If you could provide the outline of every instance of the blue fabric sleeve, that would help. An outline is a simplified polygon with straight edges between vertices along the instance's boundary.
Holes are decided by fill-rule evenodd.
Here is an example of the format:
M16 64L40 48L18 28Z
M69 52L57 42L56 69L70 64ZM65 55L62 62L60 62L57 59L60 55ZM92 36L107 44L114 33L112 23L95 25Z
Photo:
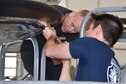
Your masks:
M93 41L97 40L93 38L88 38L87 37L83 38L77 39L71 42L70 43L69 49L70 53L73 58L86 58L87 60L88 57L86 56L90 56L90 55L92 51L92 49L95 49L93 47L95 46L92 44L96 43ZM82 56L83 56L84 57L82 57Z

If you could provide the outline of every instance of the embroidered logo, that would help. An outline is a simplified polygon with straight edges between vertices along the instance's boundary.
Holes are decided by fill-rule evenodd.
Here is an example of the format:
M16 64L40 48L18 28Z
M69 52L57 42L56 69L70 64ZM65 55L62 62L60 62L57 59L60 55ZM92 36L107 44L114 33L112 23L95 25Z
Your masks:
M112 57L111 62L111 64L112 65L108 66L107 73L107 79L109 83L119 83L120 81L120 69L118 65L114 59Z

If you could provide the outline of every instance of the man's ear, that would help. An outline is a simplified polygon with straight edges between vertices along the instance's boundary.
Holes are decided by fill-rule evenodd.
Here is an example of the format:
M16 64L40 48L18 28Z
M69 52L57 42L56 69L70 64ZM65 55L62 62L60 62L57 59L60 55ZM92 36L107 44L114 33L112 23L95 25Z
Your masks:
M98 25L96 29L96 34L98 35L103 33L102 30L102 29L101 25Z

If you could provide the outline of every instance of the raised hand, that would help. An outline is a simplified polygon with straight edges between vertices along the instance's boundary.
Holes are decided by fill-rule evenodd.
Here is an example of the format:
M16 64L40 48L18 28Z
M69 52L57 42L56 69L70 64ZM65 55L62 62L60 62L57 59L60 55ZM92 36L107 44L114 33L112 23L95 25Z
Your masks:
M56 36L56 31L53 26L52 28L49 23L48 25L48 23L44 21L40 21L40 25L41 24L45 26L45 30L44 28L43 33L44 37L48 40L51 36Z

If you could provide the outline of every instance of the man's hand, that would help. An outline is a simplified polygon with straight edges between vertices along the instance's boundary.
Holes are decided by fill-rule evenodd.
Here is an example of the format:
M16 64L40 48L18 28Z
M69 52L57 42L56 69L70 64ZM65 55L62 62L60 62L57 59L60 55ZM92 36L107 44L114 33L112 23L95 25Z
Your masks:
M53 63L56 65L61 64L62 63L62 59L60 59L52 58Z
M47 27L45 27L44 31L43 29L43 34L46 39L48 40L51 36L55 36L56 38L56 32L54 28L52 27L53 28Z
M44 28L43 33L44 37L48 40L51 36L56 36L56 32L53 26L52 28L49 23L48 25L48 23L44 21L40 21L40 25L41 24L45 26L45 30Z

